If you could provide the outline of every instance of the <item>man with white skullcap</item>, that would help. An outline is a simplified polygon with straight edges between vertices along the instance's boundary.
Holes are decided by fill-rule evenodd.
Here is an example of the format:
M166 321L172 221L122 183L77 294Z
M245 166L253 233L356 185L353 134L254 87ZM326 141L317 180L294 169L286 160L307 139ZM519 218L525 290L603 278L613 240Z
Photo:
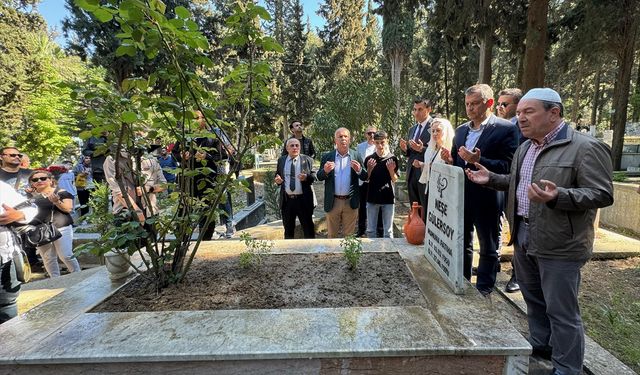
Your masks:
M551 358L555 375L581 375L584 356L584 331L578 304L578 291L580 280L580 269L591 256L594 238L594 221L597 209L613 204L612 163L609 147L591 136L575 131L564 122L562 101L558 93L550 88L534 88L523 96L517 107L518 122L523 135L528 138L516 151L509 175L501 175L490 172L480 164L476 164L477 171L466 170L468 178L473 182L508 191L507 217L511 225L511 241L514 245L515 265L518 271L517 278L526 303L531 343L534 355Z

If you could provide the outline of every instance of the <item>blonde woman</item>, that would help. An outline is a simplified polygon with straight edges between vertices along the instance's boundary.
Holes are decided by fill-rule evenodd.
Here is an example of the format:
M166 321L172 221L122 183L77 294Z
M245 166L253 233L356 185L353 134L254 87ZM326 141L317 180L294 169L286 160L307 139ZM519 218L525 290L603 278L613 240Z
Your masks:
M413 166L417 168L423 168L419 180L420 183L426 184L425 195L425 209L423 209L423 215L426 211L426 206L428 202L429 176L430 176L431 168L434 163L446 163L441 157L441 150L443 149L450 150L453 142L454 132L452 125L447 119L441 118L435 118L431 125L430 130L431 136L425 152L423 162L414 159Z
M78 261L73 255L73 220L70 214L73 209L73 194L61 189L56 189L55 181L51 173L45 170L34 170L29 177L29 182L33 192L34 203L38 208L38 213L31 224L48 223L50 220L56 226L62 235L62 237L51 243L36 247L40 254L46 270L51 278L60 276L60 271L58 263L58 256L65 264L69 272L77 272L81 270Z

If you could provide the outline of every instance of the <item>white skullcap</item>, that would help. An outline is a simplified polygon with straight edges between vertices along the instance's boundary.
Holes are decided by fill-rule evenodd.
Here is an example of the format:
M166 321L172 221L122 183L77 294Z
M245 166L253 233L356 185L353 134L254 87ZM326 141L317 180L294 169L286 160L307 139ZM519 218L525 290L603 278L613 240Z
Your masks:
M550 102L558 103L562 103L561 97L555 90L548 88L533 88L528 91L521 99L522 100L533 99Z

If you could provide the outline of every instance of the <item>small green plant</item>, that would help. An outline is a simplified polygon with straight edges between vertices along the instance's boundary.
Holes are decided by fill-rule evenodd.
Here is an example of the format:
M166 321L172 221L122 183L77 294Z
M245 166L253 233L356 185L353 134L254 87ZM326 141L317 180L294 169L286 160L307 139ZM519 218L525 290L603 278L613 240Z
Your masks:
M357 266L359 260L362 255L362 240L354 235L350 235L341 240L340 245L344 252L344 256L348 263L351 270L355 270Z
M613 176L612 178L614 182L624 182L628 181L628 177L626 172L624 171L615 171L613 172Z
M274 241L260 240L254 239L251 235L244 231L239 238L243 241L246 247L246 251L240 254L239 259L239 263L242 268L246 268L254 266L257 267L261 265L265 255L270 252L274 245Z

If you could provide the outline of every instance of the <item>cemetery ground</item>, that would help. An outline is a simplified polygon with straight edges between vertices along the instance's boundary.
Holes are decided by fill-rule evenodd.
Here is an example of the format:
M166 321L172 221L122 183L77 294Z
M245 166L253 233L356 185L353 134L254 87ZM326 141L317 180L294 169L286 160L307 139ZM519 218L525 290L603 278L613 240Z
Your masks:
M612 247L635 249L635 255L623 257L619 254L598 254L583 267L580 295L581 308L587 334L599 344L635 371L640 373L640 349L637 344L640 340L640 254L640 242L633 238L621 236L608 230L600 230L596 240L596 251L599 244L607 243ZM224 303L237 303L239 299L222 300L220 295L239 292L248 293L250 300L278 306L283 300L259 301L264 294L261 288L268 279L280 279L284 290L295 289L299 279L269 275L270 266L268 262L256 270L242 270L233 259L217 264L218 269L208 269L201 264L193 269L192 281L180 286L173 286L157 295L152 288L138 290L141 298L153 306L153 311L175 310L175 305L187 310L190 306L198 308L237 308ZM309 271L322 279L323 287L314 297L322 299L324 287L351 284L346 267L346 262L337 259L327 273L325 268L314 270L308 259L286 263L304 275L309 276ZM509 320L526 336L526 320L524 315L515 313L507 305L508 298L521 300L520 293L508 295L501 292L511 272L509 260L511 248L505 248L499 284L491 298L498 310L507 315ZM376 272L381 280L370 280L363 284L379 291L379 295L370 299L365 295L365 303L375 303L400 290L398 285L387 285L383 272ZM37 282L26 285L19 301L21 313L39 303L29 299L29 289L38 289ZM230 282L225 287L212 279L213 285L203 284L206 275L220 273L224 267L235 270L223 278ZM401 226L408 212L408 206L397 204L396 224ZM382 259L369 259L361 263L362 267L379 267ZM60 289L45 291L40 299L45 300L62 291L64 287ZM195 299L210 300L209 307L195 305ZM132 298L120 297L120 308L132 302ZM136 310L135 303L121 310ZM322 189L315 188L318 198L322 198ZM304 302L307 293L303 292L297 295ZM261 195L259 185L256 190L257 196ZM242 281L242 274L251 276ZM77 277L72 274L61 279ZM367 288L360 288L361 292L367 293ZM325 259L328 264L332 259ZM379 284L370 285L374 281ZM237 283L232 281L237 277Z

